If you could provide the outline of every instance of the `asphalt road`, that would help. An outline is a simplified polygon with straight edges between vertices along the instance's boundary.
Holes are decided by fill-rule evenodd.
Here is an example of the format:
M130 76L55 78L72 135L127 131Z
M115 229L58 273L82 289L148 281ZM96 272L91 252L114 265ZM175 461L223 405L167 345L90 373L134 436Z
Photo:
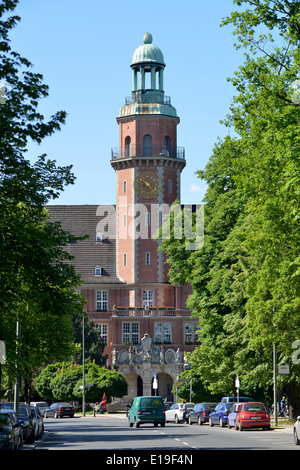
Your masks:
M102 415L95 417L91 416L59 419L48 418L44 420L45 426L45 434L42 441L37 441L31 446L26 446L27 450L65 450L72 451L76 450L105 451L104 455L118 457L118 451L124 451L130 454L148 459L153 454L153 461L147 463L158 464L174 464L171 460L167 462L160 462L155 460L160 451L165 451L163 455L187 455L192 454L195 460L199 450L277 450L300 450L300 446L296 446L293 441L292 429L283 431L273 430L268 431L262 430L246 430L242 432L217 426L211 427L207 424L200 426L196 424L192 425L167 423L163 428L150 425L142 425L138 428L130 428L125 416ZM132 461L132 467L138 468L137 461ZM118 461L105 463L118 464ZM183 463L196 463L195 462L181 462Z

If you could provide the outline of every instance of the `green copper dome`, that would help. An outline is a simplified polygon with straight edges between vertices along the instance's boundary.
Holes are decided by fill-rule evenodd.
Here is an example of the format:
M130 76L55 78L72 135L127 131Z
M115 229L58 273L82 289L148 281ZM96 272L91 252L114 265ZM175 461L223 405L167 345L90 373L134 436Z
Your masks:
M138 64L143 63L155 64L156 63L162 66L165 66L164 59L163 55L160 49L152 43L153 39L151 33L145 33L143 40L144 44L138 47L135 51L132 57L131 67Z

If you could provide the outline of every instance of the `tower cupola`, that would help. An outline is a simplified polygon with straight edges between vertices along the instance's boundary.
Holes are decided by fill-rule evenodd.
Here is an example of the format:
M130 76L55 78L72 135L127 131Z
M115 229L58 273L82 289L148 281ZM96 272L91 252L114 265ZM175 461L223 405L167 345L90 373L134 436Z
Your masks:
M164 61L164 57L162 52L157 46L152 43L153 39L151 34L147 32L143 38L143 44L136 49L133 54L130 66L132 70L132 91L131 96L125 99L125 104L120 111L119 117L143 114L162 115L174 117L179 120L176 109L171 104L171 97L164 95L164 69L166 65Z
M140 46L135 50L132 58L131 67L133 71L133 92L140 90L158 90L163 93L163 73L165 65L163 54L159 48L152 43L153 39L151 33L146 33L143 38L144 44ZM147 86L146 79L146 74L150 73L150 79ZM140 75L139 85L138 83L138 77Z

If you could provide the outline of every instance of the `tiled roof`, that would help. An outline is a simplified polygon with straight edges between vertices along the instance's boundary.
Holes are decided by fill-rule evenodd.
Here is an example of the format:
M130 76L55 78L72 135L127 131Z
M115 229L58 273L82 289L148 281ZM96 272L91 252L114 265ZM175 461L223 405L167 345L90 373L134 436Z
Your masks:
M116 251L115 228L116 221L115 214L115 206L111 205L50 205L46 207L53 220L60 222L63 229L75 236L84 236L88 234L89 238L69 244L66 248L74 258L70 263L74 265L77 271L81 276L84 283L106 284L123 282L118 277L116 271ZM95 275L95 266L101 266L102 270L101 275ZM101 232L103 236L102 241L96 241L96 236L97 232ZM104 231L108 228L109 232Z

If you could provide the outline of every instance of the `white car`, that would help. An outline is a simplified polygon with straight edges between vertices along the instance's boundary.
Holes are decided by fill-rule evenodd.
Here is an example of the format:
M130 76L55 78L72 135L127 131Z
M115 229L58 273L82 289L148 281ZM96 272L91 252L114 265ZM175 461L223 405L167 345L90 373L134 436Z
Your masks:
M185 420L184 414L185 410L187 415L189 411L189 410L194 408L195 405L192 403L174 403L169 409L165 411L165 418L166 422L173 421L175 421L175 423L178 423Z
M298 416L293 428L294 438L295 445L300 445L300 416Z

